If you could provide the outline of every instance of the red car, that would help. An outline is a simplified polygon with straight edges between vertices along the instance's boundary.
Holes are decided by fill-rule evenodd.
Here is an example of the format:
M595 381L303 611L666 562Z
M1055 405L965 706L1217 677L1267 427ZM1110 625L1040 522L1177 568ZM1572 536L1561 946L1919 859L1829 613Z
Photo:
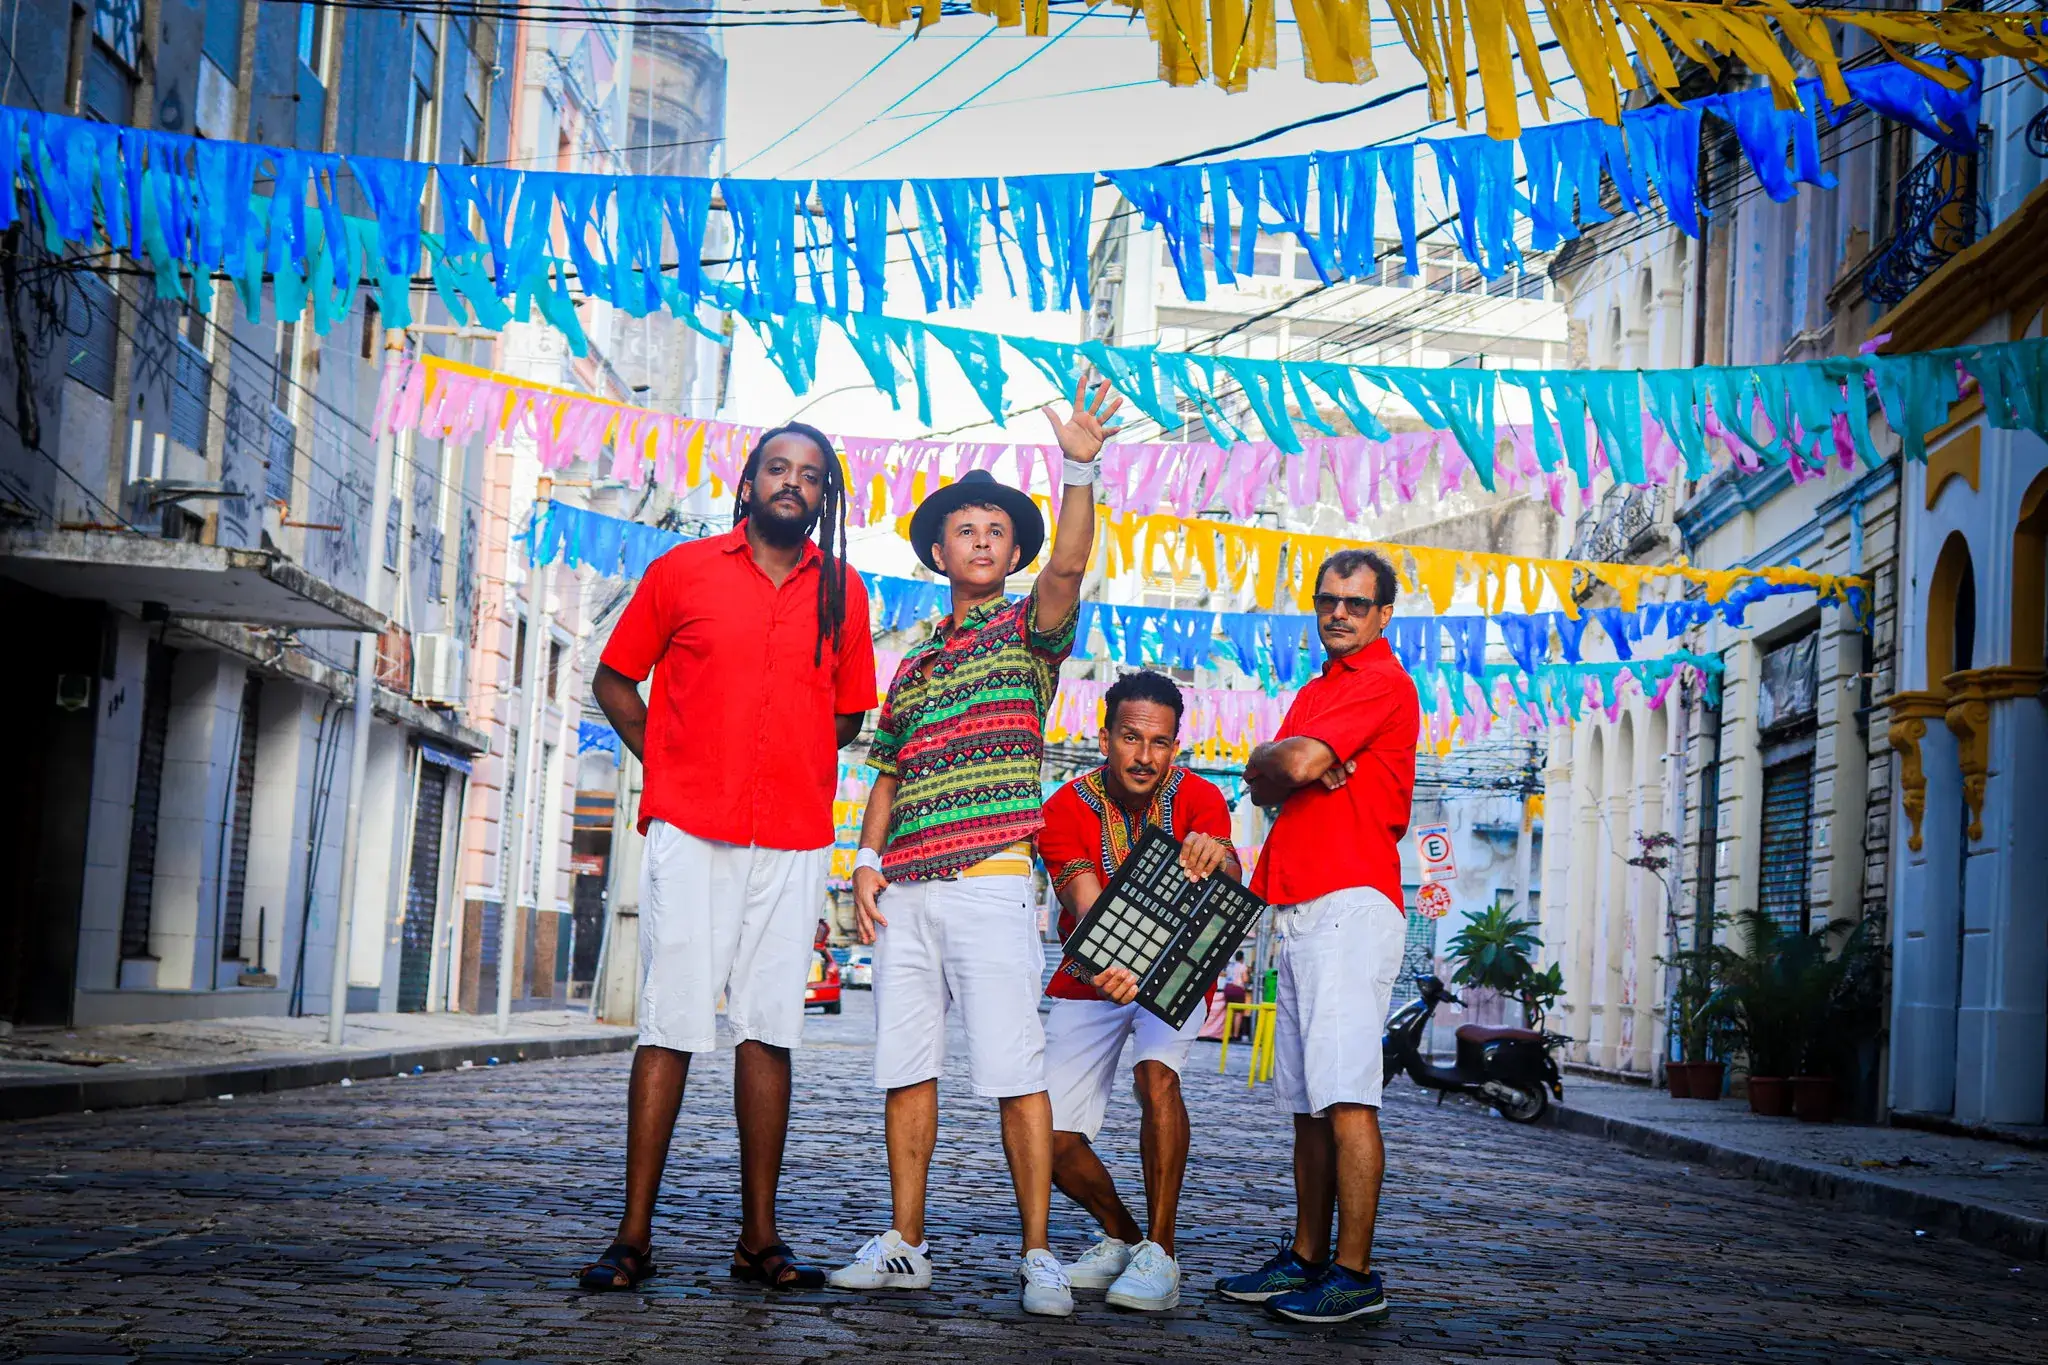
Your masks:
M813 954L805 996L805 1007L818 1006L828 1015L841 1014L842 981L839 966L828 952L818 951Z

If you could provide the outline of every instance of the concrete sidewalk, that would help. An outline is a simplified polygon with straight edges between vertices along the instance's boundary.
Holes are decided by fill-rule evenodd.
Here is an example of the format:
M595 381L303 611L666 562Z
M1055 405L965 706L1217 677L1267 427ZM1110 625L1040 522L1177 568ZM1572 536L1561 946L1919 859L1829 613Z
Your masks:
M1677 1100L1649 1087L1567 1076L1565 1105L1552 1109L1551 1120L1557 1127L1606 1138L1642 1153L1730 1172L1929 1230L1945 1231L2017 1255L2048 1260L2048 1153L2016 1145L1901 1127L1813 1123L1754 1115L1744 1099Z
M343 1045L326 1043L326 1018L251 1017L61 1029L24 1029L0 1038L0 1119L167 1103L239 1093L257 1093L426 1071L627 1050L638 1036L633 1028L591 1022L581 1009L514 1013L509 1034L499 1036L494 1017L447 1013L369 1013L348 1015Z

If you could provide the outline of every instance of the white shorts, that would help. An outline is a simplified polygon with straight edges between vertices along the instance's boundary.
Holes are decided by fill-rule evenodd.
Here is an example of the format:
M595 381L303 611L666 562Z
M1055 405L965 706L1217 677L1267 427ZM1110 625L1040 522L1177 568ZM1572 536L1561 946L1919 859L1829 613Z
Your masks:
M1336 1102L1379 1107L1383 1083L1382 1043L1393 987L1404 953L1405 917L1379 890L1357 887L1340 890L1299 905L1276 908L1275 929L1284 936L1280 945L1275 1023L1275 1095L1284 1111L1321 1116Z
M888 1090L936 1079L943 1069L948 1005L956 1005L967 1039L970 1081L978 1096L1004 1098L1044 1092L1044 1031L1037 1007L1043 984L1044 957L1031 878L1019 875L896 883L882 892L877 909L889 921L877 930L873 968L873 990L876 1015L875 1081Z
M695 1053L712 1050L718 1043L718 999L725 996L724 1029L733 1042L750 1040L790 1048L801 1041L806 986L831 849L781 850L706 841L656 820L647 829L638 930L644 974L639 1007L639 1044Z
M1135 1037L1132 1065L1147 1061L1161 1063L1178 1075L1184 1066L1189 1047L1204 1022L1203 1011L1196 1011L1179 1031L1136 1003L1120 1005L1108 1000L1054 999L1045 1023L1045 1069L1054 1130L1078 1133L1092 1141L1098 1134L1114 1090L1119 1061L1127 1038Z

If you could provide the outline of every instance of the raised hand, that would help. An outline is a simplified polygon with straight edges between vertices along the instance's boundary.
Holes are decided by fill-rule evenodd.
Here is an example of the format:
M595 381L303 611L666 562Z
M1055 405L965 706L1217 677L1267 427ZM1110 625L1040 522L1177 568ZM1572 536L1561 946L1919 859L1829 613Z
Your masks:
M1066 457L1081 464L1094 460L1121 424L1109 420L1123 405L1123 398L1113 390L1107 379L1094 378L1092 371L1082 373L1073 396L1071 418L1063 420L1050 403L1042 408Z

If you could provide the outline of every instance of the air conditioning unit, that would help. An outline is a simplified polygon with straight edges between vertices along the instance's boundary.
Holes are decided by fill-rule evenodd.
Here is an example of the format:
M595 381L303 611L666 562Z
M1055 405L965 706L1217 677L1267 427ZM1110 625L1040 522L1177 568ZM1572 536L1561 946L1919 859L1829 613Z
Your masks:
M413 637L414 661L414 700L428 705L457 706L464 702L465 662L465 646L457 636L444 633L421 633Z

